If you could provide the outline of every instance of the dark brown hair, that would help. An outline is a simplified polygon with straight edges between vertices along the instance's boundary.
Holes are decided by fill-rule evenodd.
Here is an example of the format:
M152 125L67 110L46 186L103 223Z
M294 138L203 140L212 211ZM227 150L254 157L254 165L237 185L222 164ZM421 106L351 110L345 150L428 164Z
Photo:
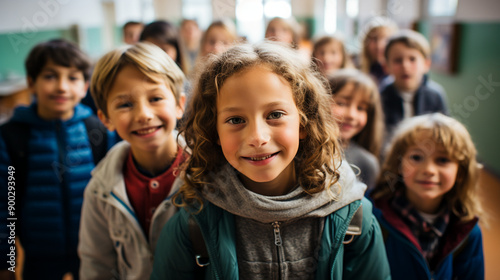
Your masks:
M51 60L54 64L66 67L74 67L81 71L83 74L85 81L89 81L90 75L91 64L87 55L74 43L61 39L54 39L49 41L40 43L31 50L25 62L25 66L28 77L35 81L38 76L47 63Z

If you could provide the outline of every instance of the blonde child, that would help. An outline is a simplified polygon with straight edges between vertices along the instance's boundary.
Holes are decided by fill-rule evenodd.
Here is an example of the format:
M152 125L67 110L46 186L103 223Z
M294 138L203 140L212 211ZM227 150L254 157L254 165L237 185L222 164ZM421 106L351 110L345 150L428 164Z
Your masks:
M151 279L193 279L197 265L188 227L188 220L194 221L200 229L208 251L209 264L206 268L206 279L244 279L250 277L290 279L387 279L389 272L379 227L371 213L371 203L362 197L366 186L358 182L352 170L341 162L336 125L331 119L328 104L329 97L319 73L310 71L310 63L288 47L269 42L253 45L240 45L211 60L198 82L189 110L197 113L190 115L182 131L192 155L186 163L186 183L175 197L178 204L185 207L167 223L163 231L156 251L154 268ZM362 230L359 236L346 236L346 231L357 209L363 210L357 214L362 222Z
M322 73L326 76L332 75L336 71L340 69L353 67L351 60L348 54L343 41L339 38L334 36L322 36L314 43L312 55L313 59L321 73Z
M182 90L184 76L173 60L159 48L151 44L137 43L136 45L119 48L108 53L99 60L93 73L91 93L98 108L98 116L109 130L116 130L124 141L115 146L93 172L92 178L85 190L78 250L81 261L80 279L148 279L152 269L154 249L161 229L168 219L177 211L169 199L177 190L183 180L177 179L178 167L185 159L183 150L177 143L174 131L177 119L181 118L185 99Z
M206 30L203 35L201 41L201 47L200 56L203 58L210 54L219 54L225 51L237 42L238 38L235 27L233 22L229 20L218 20L213 22Z
M275 17L268 22L265 33L265 38L269 40L281 42L287 44L296 50L299 46L300 38L300 27L296 20L292 17L288 18Z
M339 125L341 143L345 150L345 155L348 162L359 168L361 180L368 185L368 190L373 188L380 169L378 158L383 140L384 125L382 109L378 90L371 78L360 71L355 69L341 69L328 78L333 96L332 113L336 119Z
M370 75L375 80L377 85L380 85L382 81L388 77L388 74L384 68L385 60L384 52L387 41L397 30L398 28L394 21L385 17L373 17L365 26L363 31L361 56L360 63L360 69L365 73Z
M478 195L478 180L479 172L476 160L476 150L469 134L464 126L457 121L439 113L415 117L403 122L395 135L388 154L382 168L381 176L372 195L376 208L375 213L385 233L385 242L393 279L484 279L484 263L481 231L478 225L478 217L483 215Z

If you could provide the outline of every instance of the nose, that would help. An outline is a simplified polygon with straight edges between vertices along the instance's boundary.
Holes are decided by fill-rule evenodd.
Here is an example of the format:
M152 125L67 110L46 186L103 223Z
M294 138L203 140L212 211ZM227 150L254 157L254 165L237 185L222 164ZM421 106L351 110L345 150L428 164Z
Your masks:
M403 69L405 69L409 68L410 64L410 61L407 59L403 59L402 64Z
M434 163L430 160L429 160L425 162L425 165L423 171L424 174L430 176L435 175L437 171L436 172L436 167L435 163Z
M136 107L135 114L137 122L142 123L147 123L153 119L154 115L154 113L151 107L147 104L142 103L137 106Z
M260 122L256 121L251 124L248 127L247 141L250 146L257 148L261 147L269 142L270 138L270 131L266 123L261 121Z
M351 120L356 116L357 112L356 106L352 105L345 110L344 118L347 120Z
M60 78L58 82L58 91L62 93L67 91L69 87L69 81L65 78Z

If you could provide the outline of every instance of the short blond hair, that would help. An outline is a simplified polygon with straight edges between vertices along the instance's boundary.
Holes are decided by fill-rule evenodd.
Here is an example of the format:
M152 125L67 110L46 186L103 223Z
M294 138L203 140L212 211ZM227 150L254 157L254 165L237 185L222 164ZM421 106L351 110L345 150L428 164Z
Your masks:
M384 55L387 60L390 49L393 45L397 43L403 43L406 47L418 50L424 57L426 59L430 59L431 50L430 45L428 41L421 33L411 30L407 29L408 30L402 30L398 32L391 37L389 39L385 49Z
M138 43L134 45L124 46L111 51L100 58L95 67L91 80L91 94L98 109L108 116L107 107L108 96L118 73L124 66L131 65L136 67L148 78L156 82L165 82L171 89L175 97L178 106L180 103L180 98L183 92L184 78L184 74L172 59L162 50L158 47L150 43Z

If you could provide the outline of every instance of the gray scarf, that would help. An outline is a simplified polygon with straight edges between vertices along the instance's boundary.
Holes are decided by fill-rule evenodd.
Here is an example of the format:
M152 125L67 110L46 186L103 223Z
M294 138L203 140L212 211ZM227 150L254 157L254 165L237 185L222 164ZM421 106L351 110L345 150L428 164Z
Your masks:
M245 188L237 176L237 171L232 168L229 164L226 164L217 175L212 186L208 185L203 189L203 194L208 201L221 208L235 215L256 220L263 223L270 223L276 221L287 221L299 218L312 217L324 217L352 202L362 198L366 189L366 185L358 181L354 173L348 163L344 161L339 169L340 178L338 182L330 188L318 193L311 195L306 193L300 185L287 194L280 196L266 196L255 193Z

